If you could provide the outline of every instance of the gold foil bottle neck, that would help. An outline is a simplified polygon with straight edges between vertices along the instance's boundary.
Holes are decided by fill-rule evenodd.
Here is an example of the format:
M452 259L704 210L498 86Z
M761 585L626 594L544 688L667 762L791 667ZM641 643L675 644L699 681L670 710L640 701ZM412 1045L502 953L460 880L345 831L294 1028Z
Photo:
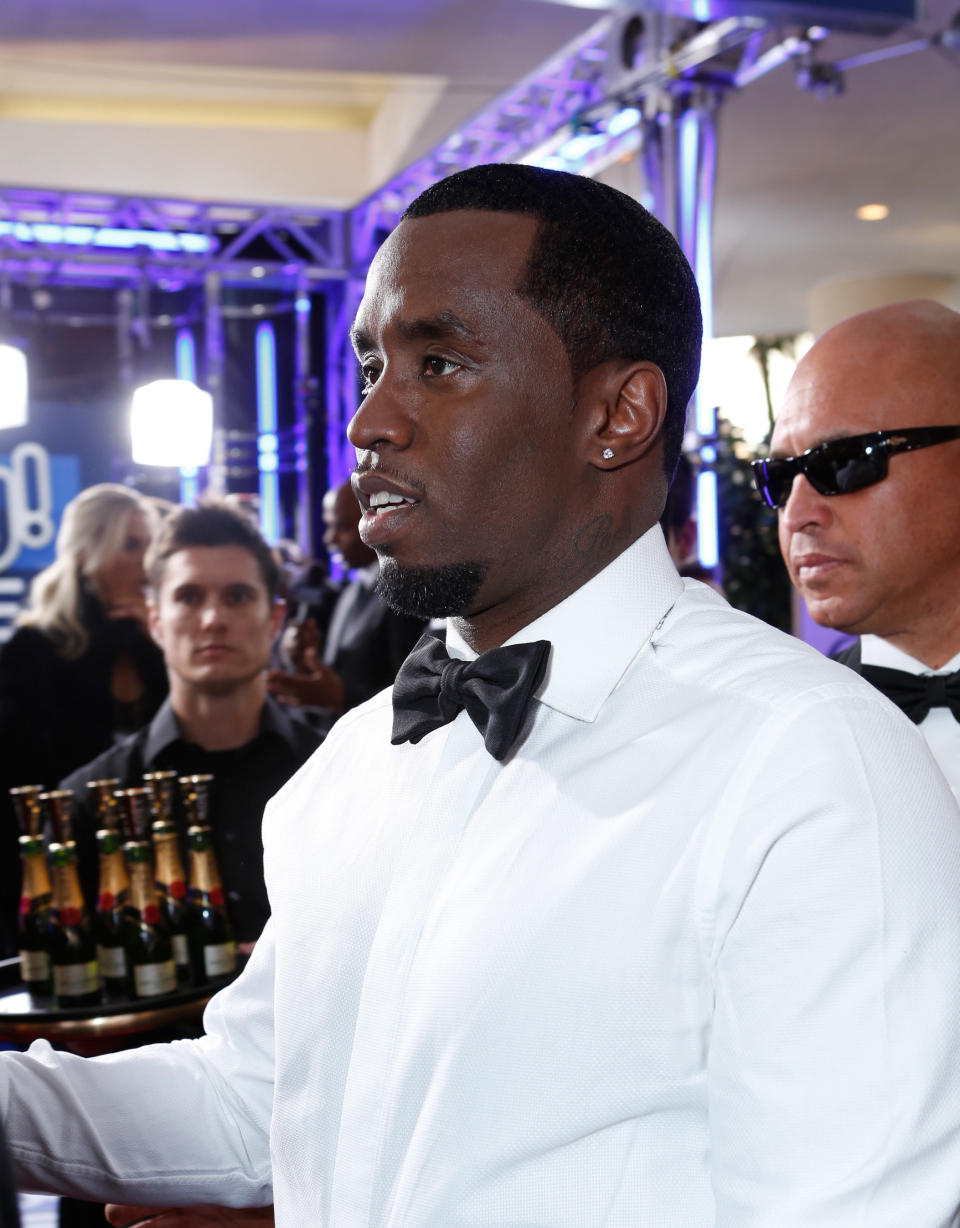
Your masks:
M65 924L77 924L84 913L84 903L77 870L75 846L67 843L54 843L49 846L53 865L53 881L52 886L54 907L58 909Z
M98 834L100 847L98 907L109 909L116 907L118 903L122 902L129 890L130 883L122 851L117 833L105 829Z
M148 923L156 924L158 918L151 915L157 911L158 903L152 868L148 857L131 861L129 868L130 878L130 905L140 913Z
M19 838L23 877L21 896L33 899L39 896L49 896L53 892L46 860L46 850L42 837L25 834Z

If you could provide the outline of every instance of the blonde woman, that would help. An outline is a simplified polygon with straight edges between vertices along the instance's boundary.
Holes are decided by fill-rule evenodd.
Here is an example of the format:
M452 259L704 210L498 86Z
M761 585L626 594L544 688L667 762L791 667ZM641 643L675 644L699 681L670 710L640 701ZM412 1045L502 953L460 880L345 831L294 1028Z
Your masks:
M87 488L66 506L58 533L55 561L36 577L16 631L0 652L0 825L5 828L0 860L17 859L12 817L7 806L7 788L36 783L52 788L68 773L150 719L166 694L167 682L162 656L146 630L144 554L150 540L154 511L136 492L119 485L103 484ZM10 904L6 882L0 884L0 930L9 930Z

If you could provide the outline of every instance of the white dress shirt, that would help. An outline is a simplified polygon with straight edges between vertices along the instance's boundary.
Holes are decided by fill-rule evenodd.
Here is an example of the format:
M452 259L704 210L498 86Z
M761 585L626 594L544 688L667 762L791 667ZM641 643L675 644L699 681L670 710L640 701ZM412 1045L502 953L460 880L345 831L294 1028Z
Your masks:
M949 708L934 707L918 726L956 796L960 799L960 723ZM881 638L873 635L864 635L860 641L861 663L898 670L915 675L943 675L960 671L960 653L940 668L935 670Z
M960 813L916 728L860 678L806 646L729 607L710 587L678 578L656 527L600 574L514 638L554 644L526 737L504 764L491 758L466 713L417 744L392 747L389 693L351 711L268 807L263 831L273 916L243 976L208 1006L205 1038L86 1060L53 1051L44 1041L0 1061L0 1106L20 1171L37 1187L150 1204L275 1202L278 1228L946 1228L960 1200ZM452 655L473 655L450 629Z

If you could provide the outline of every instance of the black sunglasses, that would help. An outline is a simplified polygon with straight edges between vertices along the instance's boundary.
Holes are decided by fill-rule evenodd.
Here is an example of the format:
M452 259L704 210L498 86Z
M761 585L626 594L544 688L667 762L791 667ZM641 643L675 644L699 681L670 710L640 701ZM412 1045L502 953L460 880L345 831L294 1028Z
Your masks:
M888 474L888 458L894 454L923 448L960 438L960 426L942 426L886 431L878 431L824 442L795 457L770 457L751 461L751 467L756 488L770 508L781 508L787 503L795 477L802 473L819 494L829 496L855 492L882 481Z

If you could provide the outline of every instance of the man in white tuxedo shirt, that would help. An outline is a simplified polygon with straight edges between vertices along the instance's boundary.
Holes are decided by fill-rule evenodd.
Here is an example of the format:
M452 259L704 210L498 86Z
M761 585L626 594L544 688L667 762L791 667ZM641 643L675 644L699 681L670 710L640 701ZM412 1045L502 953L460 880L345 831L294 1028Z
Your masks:
M279 1228L948 1228L960 1203L960 970L960 813L923 740L906 719L851 672L729 606L709 587L677 576L658 525L699 363L700 310L693 276L671 235L630 198L586 178L512 164L461 171L413 202L374 260L352 334L366 387L350 431L364 537L381 558L381 591L409 614L447 617L446 643L425 637L402 666L394 688L343 715L317 753L266 808L263 846L273 915L243 975L207 1007L205 1038L84 1061L40 1043L0 1059L0 1110L22 1182L141 1206L274 1206Z
M859 637L837 657L887 694L917 723L956 794L960 795L960 415L960 314L936 302L913 301L871 310L847 320L823 334L797 367L771 438L771 455L782 460L815 448L812 473L796 472L779 513L780 544L792 579L816 622ZM817 489L839 464L840 479L855 488L832 494Z

